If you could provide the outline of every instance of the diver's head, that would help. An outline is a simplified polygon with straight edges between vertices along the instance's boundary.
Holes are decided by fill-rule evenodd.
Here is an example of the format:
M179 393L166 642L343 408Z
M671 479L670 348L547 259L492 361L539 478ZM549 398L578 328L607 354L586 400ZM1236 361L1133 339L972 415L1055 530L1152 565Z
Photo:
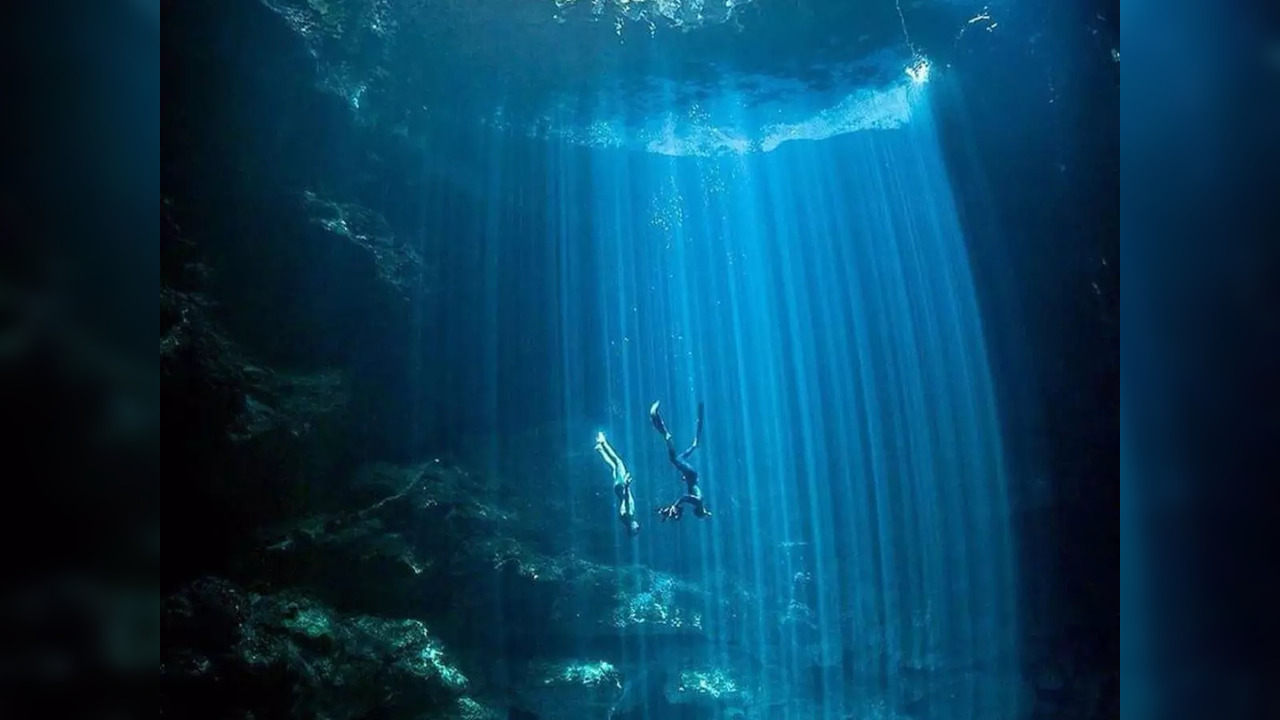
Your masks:
M711 516L711 511L704 504L695 508L694 513L696 517L701 518L706 518Z
M628 526L628 536L637 536L640 530L640 526L639 522L633 519L630 522Z

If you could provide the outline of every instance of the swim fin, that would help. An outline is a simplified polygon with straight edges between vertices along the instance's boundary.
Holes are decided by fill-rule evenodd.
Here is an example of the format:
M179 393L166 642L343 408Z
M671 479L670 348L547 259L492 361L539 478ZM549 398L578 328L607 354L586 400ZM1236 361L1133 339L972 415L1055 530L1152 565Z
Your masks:
M651 406L649 410L651 421L657 431L661 434L665 436L668 434L663 421L659 413L659 401L655 401Z

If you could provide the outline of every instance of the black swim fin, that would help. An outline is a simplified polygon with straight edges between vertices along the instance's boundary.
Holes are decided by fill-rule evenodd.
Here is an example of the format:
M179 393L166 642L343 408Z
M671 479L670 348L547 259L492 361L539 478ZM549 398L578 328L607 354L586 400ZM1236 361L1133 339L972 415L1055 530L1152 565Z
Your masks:
M651 406L649 410L651 421L656 430L665 437L668 434L664 423L659 413L659 401L655 401Z
M700 443L703 426L704 410L704 406L702 402L699 402L697 408L697 416L695 430L695 436L693 442L694 447L698 446Z

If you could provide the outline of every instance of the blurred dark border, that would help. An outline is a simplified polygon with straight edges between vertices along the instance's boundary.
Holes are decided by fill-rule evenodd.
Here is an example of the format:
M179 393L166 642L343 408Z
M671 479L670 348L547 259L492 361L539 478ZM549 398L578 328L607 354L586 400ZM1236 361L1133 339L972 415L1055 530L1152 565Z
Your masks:
M156 578L159 566L158 388L155 322L159 282L159 7L138 0L52 1L19 3L0 24L0 143L0 372L0 405L5 416L0 476L5 482L3 537L6 570L0 626L5 637L0 656L0 716L4 717L137 710L152 702L159 647Z
M1205 0L1127 0L1122 6L1122 256L1126 274L1122 298L1122 657L1124 717L1137 720L1280 717L1280 694L1274 681L1280 664L1279 596L1272 575L1280 533L1275 484L1280 475L1280 125L1280 8L1273 3L1216 3Z

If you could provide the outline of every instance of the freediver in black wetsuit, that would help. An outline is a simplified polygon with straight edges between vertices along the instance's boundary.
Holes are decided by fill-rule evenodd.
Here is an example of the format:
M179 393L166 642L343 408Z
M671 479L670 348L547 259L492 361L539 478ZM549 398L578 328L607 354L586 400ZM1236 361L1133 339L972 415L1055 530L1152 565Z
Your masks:
M670 505L659 508L656 512L665 520L680 520L685 503L694 507L694 515L699 518L711 517L711 513L704 502L698 482L699 474L686 460L698 446L703 423L703 403L698 403L695 436L690 446L683 452L677 453L671 434L667 429L659 413L659 402L654 402L650 409L651 420L656 430L662 434L668 450L669 458L680 474L680 479L686 484L686 493Z

